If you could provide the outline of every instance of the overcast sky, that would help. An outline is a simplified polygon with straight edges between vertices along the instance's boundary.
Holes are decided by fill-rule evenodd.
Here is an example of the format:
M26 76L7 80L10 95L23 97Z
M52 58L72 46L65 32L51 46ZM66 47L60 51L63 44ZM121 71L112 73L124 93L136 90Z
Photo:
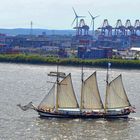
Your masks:
M136 19L140 19L140 13L139 15L140 9L140 0L1 0L0 7L0 28L30 28L30 23L32 20L33 24L33 28L37 28L58 29L72 29L72 28L71 24L74 18L74 14L72 10L72 7L74 7L78 15L82 15L86 16L85 21L87 25L90 25L90 21L91 21L88 11L89 11L94 15L100 15L100 16L95 22L95 26L96 28L101 26L103 22L104 19L108 19L110 24L113 26L116 24L117 19L122 19L123 23L125 23L126 19L130 19L133 25Z

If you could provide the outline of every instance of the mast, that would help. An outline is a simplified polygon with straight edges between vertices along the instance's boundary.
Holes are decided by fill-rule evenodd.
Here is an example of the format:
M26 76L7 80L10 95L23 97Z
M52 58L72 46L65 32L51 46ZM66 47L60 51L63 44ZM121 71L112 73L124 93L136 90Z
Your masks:
M57 72L56 85L56 108L55 106L56 110L57 112L58 110L58 90L59 78L59 74L58 76L59 72L58 74L59 70L59 57L58 59L57 68Z
M83 63L82 61L81 74L81 96L80 109L84 108L83 107L83 90L84 78L84 74L83 69L84 71ZM84 58L84 55L81 57ZM82 58L82 60L83 60L83 59Z
M106 91L105 102L105 106L104 110L105 108L105 112L106 114L107 102L107 90L109 83L109 71L111 64L112 63L108 62L107 70L106 81Z

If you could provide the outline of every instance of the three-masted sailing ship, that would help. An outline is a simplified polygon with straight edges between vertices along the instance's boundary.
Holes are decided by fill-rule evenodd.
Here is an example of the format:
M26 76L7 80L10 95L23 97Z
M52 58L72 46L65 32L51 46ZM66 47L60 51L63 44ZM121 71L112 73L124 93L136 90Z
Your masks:
M100 95L97 82L96 72L95 72L88 77L88 78L84 80L83 74L83 70L82 68L81 85L81 95L80 106L78 103L74 90L72 82L71 74L65 75L64 73L58 72L58 68L57 67L57 72L53 72L48 75L57 76L56 81L48 93L37 107L32 106L34 107L32 108L37 111L39 113L40 117L47 117L68 118L126 118L131 113L135 113L134 109L131 105L124 88L122 80L122 76L120 75L116 78L110 82L109 81L109 76L108 71L107 69L106 92L105 101L105 105L103 105ZM60 77L63 78L60 82ZM20 104L19 106L22 108ZM26 108L24 105L24 109Z

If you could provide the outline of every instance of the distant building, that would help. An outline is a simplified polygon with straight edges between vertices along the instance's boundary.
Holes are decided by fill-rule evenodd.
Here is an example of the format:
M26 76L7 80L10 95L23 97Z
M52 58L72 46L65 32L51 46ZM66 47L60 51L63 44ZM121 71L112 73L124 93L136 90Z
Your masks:
M77 54L78 58L93 59L109 58L112 58L112 49L110 48L93 48L79 47L78 50L78 56Z

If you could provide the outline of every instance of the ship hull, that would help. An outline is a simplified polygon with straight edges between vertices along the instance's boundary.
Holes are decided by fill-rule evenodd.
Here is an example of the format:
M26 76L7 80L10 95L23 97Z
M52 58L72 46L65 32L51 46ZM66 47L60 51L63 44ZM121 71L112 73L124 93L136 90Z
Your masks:
M64 113L50 112L46 112L38 110L37 111L41 118L84 118L82 119L87 118L93 118L94 119L103 118L103 114L85 114L77 112L74 114L67 113L69 114L66 113L62 114Z
M111 119L115 118L113 119L118 118L128 118L128 116L131 112L129 108L123 108L119 109L108 109L106 113L104 114L104 118L113 118Z
M120 114L106 114L105 113L104 118L109 119L113 119L124 118L128 118L128 115L131 113L124 113Z
M46 112L39 110L37 110L38 113L41 118L82 118L84 119L89 118L96 119L100 118L111 119L128 118L128 116L130 113L131 112L119 114L85 114L81 113L69 114L64 113L63 115L63 113L51 112Z

